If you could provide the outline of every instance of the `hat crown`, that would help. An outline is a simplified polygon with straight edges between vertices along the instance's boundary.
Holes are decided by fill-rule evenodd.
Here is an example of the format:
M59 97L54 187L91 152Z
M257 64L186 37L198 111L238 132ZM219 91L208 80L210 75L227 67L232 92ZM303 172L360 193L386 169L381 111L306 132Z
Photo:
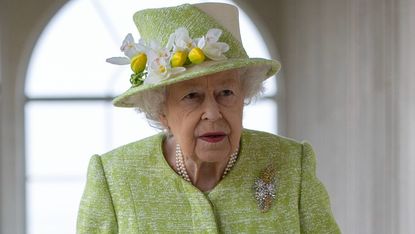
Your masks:
M239 22L239 15L238 8L233 5L222 3L198 3L192 5L200 9L216 20L220 24L226 29L240 42L242 42L240 33Z
M246 58L248 57L239 38L239 25L234 23L228 23L227 28L234 27L229 30L217 21L238 22L238 19L234 20L230 20L229 17L238 17L237 13L235 14L222 14L225 18L222 20L217 20L220 15L218 14L213 14L212 11L216 7L222 4L214 3L205 3L203 4L193 5L187 4L171 7L152 9L148 9L136 12L134 15L134 21L140 34L141 38L148 42L153 40L158 41L163 45L167 44L170 35L175 32L175 30L181 27L185 27L188 31L191 38L199 38L204 36L211 28L217 28L222 30L222 34L218 41L227 43L230 48L225 54L228 58ZM232 12L231 8L227 7L228 11ZM223 4L224 6L231 6L227 4ZM213 17L208 14L210 11Z

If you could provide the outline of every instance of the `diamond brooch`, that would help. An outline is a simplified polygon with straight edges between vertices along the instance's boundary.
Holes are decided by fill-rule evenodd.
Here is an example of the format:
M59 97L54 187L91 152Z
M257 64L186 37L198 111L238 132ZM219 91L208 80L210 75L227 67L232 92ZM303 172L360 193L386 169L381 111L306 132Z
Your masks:
M276 196L276 192L277 188L275 184L275 168L271 165L267 167L261 172L261 173L259 178L256 179L253 188L254 186L255 194L255 198L258 204L258 206L261 211L261 212L265 212L269 210L272 204L272 202L275 198Z

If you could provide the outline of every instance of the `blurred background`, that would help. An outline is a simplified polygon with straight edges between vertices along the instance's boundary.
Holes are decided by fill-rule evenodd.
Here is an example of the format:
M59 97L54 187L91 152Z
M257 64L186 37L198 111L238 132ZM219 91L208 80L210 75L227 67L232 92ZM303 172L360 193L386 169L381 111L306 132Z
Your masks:
M251 57L275 58L282 62L282 73L268 80L263 97L245 108L244 126L310 142L317 154L317 173L329 192L334 215L344 233L415 233L415 115L415 0L214 0L233 4L239 7L241 32L244 46ZM119 47L126 34L131 32L136 39L140 37L132 20L133 13L140 9L209 1L187 0L126 0L114 1L92 0L0 0L0 234L26 233L30 234L75 233L77 210L85 181L87 166L90 156L156 133L147 123L143 116L132 110L111 107L111 99L129 87L129 69L104 63L106 58L120 55Z

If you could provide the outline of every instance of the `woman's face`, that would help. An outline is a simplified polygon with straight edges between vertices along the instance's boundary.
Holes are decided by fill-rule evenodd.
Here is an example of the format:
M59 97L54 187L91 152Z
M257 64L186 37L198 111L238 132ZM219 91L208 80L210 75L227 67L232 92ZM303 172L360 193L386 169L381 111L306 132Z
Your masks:
M180 144L184 156L189 157L196 161L209 162L216 162L227 160L229 155L235 151L239 144L242 128L242 119L244 103L244 98L238 72L235 70L230 70L171 85L167 88L166 101L163 115L161 117L161 122L170 129L176 143Z

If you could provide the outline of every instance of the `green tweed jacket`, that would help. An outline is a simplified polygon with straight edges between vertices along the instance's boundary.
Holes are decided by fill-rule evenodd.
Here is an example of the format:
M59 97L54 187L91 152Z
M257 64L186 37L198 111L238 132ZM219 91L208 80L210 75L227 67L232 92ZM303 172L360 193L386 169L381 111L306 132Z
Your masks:
M212 190L206 193L202 192L175 173L165 160L162 153L163 134L159 134L121 147L101 156L93 156L90 161L86 186L80 205L77 224L77 233L240 233L340 233L331 211L328 195L324 187L316 177L315 168L315 155L310 145L267 133L249 130L244 130L241 139L240 152L237 162L227 176ZM260 201L255 196L258 187L254 186L260 178L274 185L274 199L270 195L267 199L268 210L259 208ZM272 167L276 170L266 170Z

